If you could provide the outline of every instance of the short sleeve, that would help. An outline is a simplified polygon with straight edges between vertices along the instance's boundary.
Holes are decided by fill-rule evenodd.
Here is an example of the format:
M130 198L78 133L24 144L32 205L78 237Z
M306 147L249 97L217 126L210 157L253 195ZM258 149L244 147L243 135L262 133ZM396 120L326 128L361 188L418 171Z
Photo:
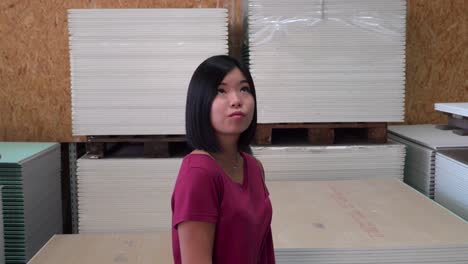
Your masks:
M190 167L180 173L175 186L172 199L172 208L173 212L172 221L172 226L177 229L177 225L186 221L194 221L211 222L216 223L218 218L220 205L219 189L216 174L210 172L205 169L196 167Z

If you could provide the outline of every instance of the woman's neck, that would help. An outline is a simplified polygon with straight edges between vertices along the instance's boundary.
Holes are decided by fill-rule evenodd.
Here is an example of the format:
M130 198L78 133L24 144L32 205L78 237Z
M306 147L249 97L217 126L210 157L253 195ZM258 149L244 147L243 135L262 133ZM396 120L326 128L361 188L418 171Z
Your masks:
M220 146L221 150L213 155L216 155L214 156L223 157L224 159L231 160L236 160L238 157L238 153L239 151L238 146L238 142L239 136L218 136L218 142Z

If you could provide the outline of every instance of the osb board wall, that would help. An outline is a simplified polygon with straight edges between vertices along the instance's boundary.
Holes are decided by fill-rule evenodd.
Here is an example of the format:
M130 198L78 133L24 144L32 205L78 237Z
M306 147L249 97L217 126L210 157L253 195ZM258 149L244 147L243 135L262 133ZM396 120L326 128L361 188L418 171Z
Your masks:
M406 122L410 124L429 123L445 123L447 118L443 115L434 111L434 102L468 102L468 0L409 0L407 14L407 47L406 84Z
M67 142L72 140L71 131L69 59L68 52L68 38L66 10L72 8L133 8L178 7L194 8L203 7L228 7L230 15L230 45L233 55L238 56L242 29L242 0L111 0L73 0L63 1L55 0L33 1L1 0L0 5L0 91L0 141L52 141ZM440 114L434 112L433 107L434 102L445 102L468 101L468 59L467 54L468 0L408 0L407 38L406 121L410 123L442 122L446 119Z
M70 71L69 66L67 17L67 9L76 8L207 8L223 7L229 9L230 50L232 55L237 56L240 52L240 38L242 30L242 0L110 0L53 0L35 1L1 0L0 5L0 135L0 141L45 141L68 142L73 141L71 127Z

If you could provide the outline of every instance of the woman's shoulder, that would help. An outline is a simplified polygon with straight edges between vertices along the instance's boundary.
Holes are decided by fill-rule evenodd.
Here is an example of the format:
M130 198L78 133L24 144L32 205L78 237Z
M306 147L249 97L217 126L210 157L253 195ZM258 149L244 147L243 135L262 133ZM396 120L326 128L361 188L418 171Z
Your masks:
M201 185L207 187L212 183L214 183L216 187L221 183L218 171L214 160L209 154L196 151L187 154L184 158L177 177L177 182L181 182L190 183L195 186Z
M199 155L205 155L211 158L212 157L208 152L203 150L196 149L194 150L189 154L186 156L194 155L192 154Z
M197 168L205 170L208 172L210 172L214 171L215 166L212 165L215 161L213 157L207 152L202 150L195 150L185 156L184 159L184 165L189 168Z

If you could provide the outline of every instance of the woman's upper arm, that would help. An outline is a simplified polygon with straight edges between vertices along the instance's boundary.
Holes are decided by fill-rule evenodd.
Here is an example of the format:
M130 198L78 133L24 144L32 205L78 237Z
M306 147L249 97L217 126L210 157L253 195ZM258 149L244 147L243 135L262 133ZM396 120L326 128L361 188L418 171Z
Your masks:
M212 262L214 238L215 234L215 223L207 222L187 221L179 224L177 229L179 241L182 264L211 264Z

